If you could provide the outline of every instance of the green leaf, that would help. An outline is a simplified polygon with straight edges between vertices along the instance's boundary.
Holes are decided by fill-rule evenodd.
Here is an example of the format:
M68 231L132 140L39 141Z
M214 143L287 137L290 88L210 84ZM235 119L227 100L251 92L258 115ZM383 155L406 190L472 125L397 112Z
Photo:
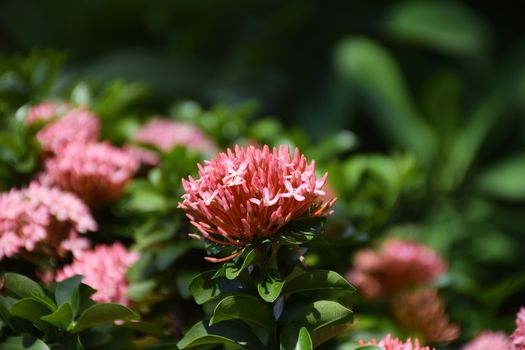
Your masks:
M53 331L53 327L47 323L41 320L40 317L49 314L50 310L44 305L36 300L29 298L24 298L14 303L11 307L10 311L12 315L25 319L29 321L36 327L45 333L48 334Z
M327 218L323 217L308 217L310 218L305 218L294 220L285 225L279 232L280 236L286 241L295 244L300 244L305 243L313 239L322 232L324 224Z
M376 345L363 345L365 346L360 346L354 349L357 350L385 350L381 347Z
M484 24L468 7L456 2L431 2L409 1L396 4L391 11L387 24L388 32L396 38L437 49L451 54L464 55L483 55L487 42L487 35Z
M284 285L284 282L277 269L269 269L266 274L263 275L261 279L257 281L257 288L258 292L262 299L269 303L273 302L280 296L282 289Z
M233 266L228 266L230 267L226 268L225 275L227 279L232 280L237 278L241 272L245 269L253 262L255 255L255 251L256 250L252 249L247 253L245 253L244 259L240 265L240 266L237 264L233 264Z
M0 350L50 350L50 348L42 341L38 339L26 336L18 336L16 337L12 337L7 339L7 340L0 344Z
M244 281L240 279L230 280L223 278L218 278L212 279L214 273L212 270L201 274L192 279L189 289L196 302L199 304L203 304L209 301L235 293L240 293L252 290L252 287Z
M233 321L225 321L211 326L207 325L207 321L201 322L194 325L176 345L181 349L189 348L200 345L217 344L235 344L247 349L262 350L266 348L248 326L241 322Z
M344 40L336 50L336 64L341 75L354 87L365 94L368 100L368 105L372 112L371 116L376 119L376 123L388 137L407 150L417 154L423 162L428 163L433 160L437 152L437 138L433 130L421 115L413 102L412 98L397 62L388 51L375 41L367 38L354 37Z
M80 301L79 289L81 282L83 278L81 275L76 275L57 283L55 290L55 300L58 307L60 307L66 303L69 303L74 318L77 315L79 307L79 299Z
M214 309L213 314L210 320L210 326L222 321L236 319L240 319L249 323L254 324L269 329L273 328L274 320L273 313L271 307L267 304L262 303L259 298L251 295L241 294L239 295L229 296L221 300Z
M84 311L80 316L72 330L73 333L77 333L81 331L96 325L117 320L139 320L139 315L130 309L122 305L114 303L106 303L104 304L95 304Z
M7 297L0 295L0 320L2 321L13 330L14 330L14 328L10 321L11 315L9 311L12 305L15 301L15 299L8 297Z
M13 273L5 273L5 287L7 291L11 294L21 298L33 298L41 302L47 306L52 310L56 310L56 306L50 298L46 296L44 291L40 285L34 281L25 276L19 274Z
M334 271L324 270L315 270L301 274L288 281L286 281L283 290L283 295L306 291L323 290L323 291L330 290L345 290L349 292L355 292L355 288L343 277Z
M297 306L287 310L285 309L280 321L284 323L294 323L303 325L312 333L325 327L343 324L351 322L353 319L353 312L337 302L326 300L322 300L304 305Z
M40 317L40 319L49 323L57 327L62 329L67 330L71 324L73 320L73 313L71 305L69 303L65 303L57 310L51 314L44 316Z
M488 194L506 200L520 200L525 199L525 154L519 154L505 160L483 172L480 176L477 184L479 189Z
M308 330L304 327L299 327L293 324L287 324L284 328L281 334L280 339L280 350L312 350L313 348L312 340L310 337Z

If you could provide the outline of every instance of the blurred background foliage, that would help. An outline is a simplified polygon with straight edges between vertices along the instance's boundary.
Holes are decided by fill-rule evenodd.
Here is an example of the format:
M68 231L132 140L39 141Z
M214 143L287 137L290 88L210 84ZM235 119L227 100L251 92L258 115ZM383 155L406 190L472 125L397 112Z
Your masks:
M250 142L297 145L330 173L331 186L339 199L326 239L338 245L318 245L308 263L344 271L349 268L354 250L388 234L426 242L449 260L450 273L440 282L452 319L461 322L463 340L486 328L511 330L515 312L525 299L525 261L521 255L525 247L525 40L522 16L524 4L481 1L217 1L65 1L4 0L0 2L0 105L1 121L0 148L2 189L27 182L38 166L30 135L13 117L27 106L48 99L71 99L74 103L90 105L102 118L104 138L121 145L151 114L166 115L197 124L222 146ZM159 167L131 184L128 197L115 205L113 216L123 215L119 236L133 235L139 248L171 239L175 224L180 235L188 228L172 222L180 189L180 178L192 171L197 156L176 148ZM133 272L145 282L134 289L137 294L149 288L146 280L160 270L169 275L167 266L184 253L163 249L149 251L146 261ZM373 313L364 304L356 313Z

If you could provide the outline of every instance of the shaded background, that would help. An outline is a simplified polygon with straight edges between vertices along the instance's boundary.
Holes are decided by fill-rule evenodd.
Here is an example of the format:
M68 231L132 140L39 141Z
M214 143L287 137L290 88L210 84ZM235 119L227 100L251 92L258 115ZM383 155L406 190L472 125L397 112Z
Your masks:
M157 103L160 110L175 99L194 99L208 105L220 102L238 102L254 97L262 104L262 111L308 127L312 134L324 134L342 127L351 128L366 134L371 126L366 115L352 118L356 114L347 92L342 89L334 65L334 51L347 36L364 35L377 39L393 53L410 85L412 92L419 93L438 70L457 69L467 80L464 90L469 98L476 98L489 85L501 62L523 44L522 16L525 5L518 3L496 4L492 2L432 2L439 10L413 9L414 4L426 2L360 1L219 1L77 1L55 0L49 1L5 0L0 3L0 49L5 53L27 53L33 50L53 48L68 52L67 73L101 80L120 79L147 82L151 88L151 99ZM383 146L377 139L370 147Z

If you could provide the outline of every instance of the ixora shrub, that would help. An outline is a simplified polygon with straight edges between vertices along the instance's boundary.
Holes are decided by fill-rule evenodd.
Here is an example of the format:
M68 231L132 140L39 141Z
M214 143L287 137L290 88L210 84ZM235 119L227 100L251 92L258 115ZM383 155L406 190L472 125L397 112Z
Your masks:
M198 304L211 304L209 318L195 324L178 344L181 349L207 344L232 343L251 349L278 349L311 348L347 330L353 315L345 302L347 295L354 292L354 288L337 272L322 270L307 271L302 264L302 245L315 238L321 231L323 223L336 199L327 198L323 189L327 174L318 180L315 173L315 162L309 163L297 148L292 156L286 146L271 150L267 145L260 149L250 145L246 148L239 147L220 154L215 160L199 165L199 179L190 178L182 183L186 192L180 205L199 232L191 236L205 241L210 255L207 260L222 264L217 270L203 273L193 279L190 286L190 291Z

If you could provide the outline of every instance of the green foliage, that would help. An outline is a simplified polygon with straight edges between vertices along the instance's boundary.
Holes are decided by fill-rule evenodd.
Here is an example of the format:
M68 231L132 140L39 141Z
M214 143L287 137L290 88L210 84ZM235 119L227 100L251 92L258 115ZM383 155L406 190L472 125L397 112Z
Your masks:
M0 349L58 349L62 346L71 342L75 343L76 349L83 349L81 339L82 333L96 329L104 329L105 334L113 331L111 326L115 320L138 320L139 315L130 309L122 305L109 303L105 304L96 304L88 298L94 292L85 285L81 284L81 276L75 276L47 287L45 287L22 275L14 273L5 273L4 278L5 295L0 295L0 319L8 329L2 329L2 334L5 339L0 341ZM23 338L16 334L24 334Z

